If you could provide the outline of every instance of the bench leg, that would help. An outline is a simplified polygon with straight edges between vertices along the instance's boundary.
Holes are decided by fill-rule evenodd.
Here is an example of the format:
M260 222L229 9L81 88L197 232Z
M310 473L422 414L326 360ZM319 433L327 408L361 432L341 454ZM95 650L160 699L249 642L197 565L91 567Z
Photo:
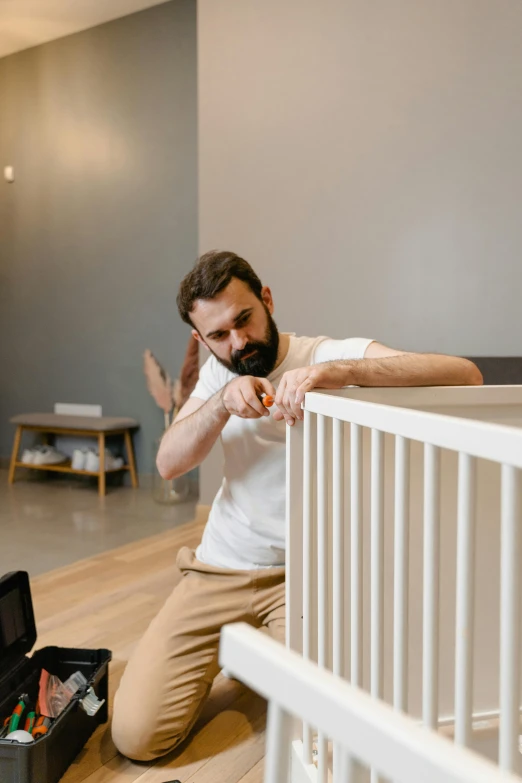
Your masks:
M125 434L125 443L132 484L133 488L138 488L138 479L136 469L135 458L133 446L132 437L130 431L126 429Z
M15 479L16 462L18 461L18 455L23 429L23 425L18 425L15 435L11 457L8 479L9 484L13 484Z
M106 484L105 461L105 434L100 432L98 436L99 456L99 468L98 487L100 496L105 496L106 492Z

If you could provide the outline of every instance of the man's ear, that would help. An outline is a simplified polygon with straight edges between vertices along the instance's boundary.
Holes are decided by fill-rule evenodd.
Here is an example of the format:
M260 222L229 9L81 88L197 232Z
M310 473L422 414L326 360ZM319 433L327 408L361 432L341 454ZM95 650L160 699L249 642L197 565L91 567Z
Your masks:
M207 351L211 350L209 348L199 333L196 329L192 329L192 335L196 341L197 341L204 346L204 347Z
M274 304L272 295L271 290L268 286L264 286L261 291L261 297L263 302L266 306L270 313L273 314L274 310Z

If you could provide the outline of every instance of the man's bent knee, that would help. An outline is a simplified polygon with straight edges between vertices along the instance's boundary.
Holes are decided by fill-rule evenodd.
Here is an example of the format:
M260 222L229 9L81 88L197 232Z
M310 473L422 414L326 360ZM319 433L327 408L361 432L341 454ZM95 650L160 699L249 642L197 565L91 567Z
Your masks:
M120 710L115 706L112 727L112 737L117 750L126 757L134 761L149 762L161 757L175 749L186 737L190 728L189 724L169 727L165 726L157 727L147 722L146 717L137 713L131 713Z

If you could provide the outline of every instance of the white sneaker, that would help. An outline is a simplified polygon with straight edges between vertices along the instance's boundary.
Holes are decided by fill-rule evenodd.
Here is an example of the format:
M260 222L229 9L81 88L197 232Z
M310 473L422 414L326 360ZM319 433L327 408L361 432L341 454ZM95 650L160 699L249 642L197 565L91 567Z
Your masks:
M59 464L64 462L67 460L67 456L53 447L45 447L34 455L34 459L32 464L38 465L53 464Z
M104 467L106 471L117 469L123 467L123 459L120 457L115 458L107 448L105 451L105 463ZM87 455L85 470L92 472L99 472L99 452L90 451Z
M84 470L90 472L95 473L99 471L99 456L98 452L92 449L88 449L87 454L86 453Z
M29 449L25 449L22 455L22 459L21 461L25 464L36 464L36 457L43 451L48 447L41 445Z
M86 448L82 449L74 449L71 462L71 468L74 470L86 470L86 462L89 451Z

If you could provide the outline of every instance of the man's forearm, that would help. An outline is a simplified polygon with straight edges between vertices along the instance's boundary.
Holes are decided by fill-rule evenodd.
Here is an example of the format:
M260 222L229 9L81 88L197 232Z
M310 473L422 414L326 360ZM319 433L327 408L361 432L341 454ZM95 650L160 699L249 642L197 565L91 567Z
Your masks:
M346 366L347 374L347 380L346 385L385 387L456 385L481 385L483 381L480 371L471 361L458 357L430 354L407 354L377 359L350 360L341 363Z
M156 460L158 469L161 476L166 479L172 479L182 475L197 466L203 461L210 451L228 420L230 415L221 403L221 390L193 413L177 422L173 423L162 439Z

